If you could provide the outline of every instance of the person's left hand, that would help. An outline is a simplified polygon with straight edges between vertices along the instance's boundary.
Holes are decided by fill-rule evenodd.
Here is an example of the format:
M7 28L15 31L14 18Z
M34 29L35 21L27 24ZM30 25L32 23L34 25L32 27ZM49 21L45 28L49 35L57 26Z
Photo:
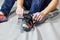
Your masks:
M33 20L40 21L47 15L43 12L36 12L38 13L34 13L33 16Z

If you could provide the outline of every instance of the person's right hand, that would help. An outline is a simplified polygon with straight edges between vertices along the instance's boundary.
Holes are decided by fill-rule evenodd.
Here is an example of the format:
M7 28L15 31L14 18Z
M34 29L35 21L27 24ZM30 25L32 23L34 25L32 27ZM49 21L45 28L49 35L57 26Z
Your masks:
M17 7L16 14L19 15L23 16L24 10L24 9L19 7L18 9Z

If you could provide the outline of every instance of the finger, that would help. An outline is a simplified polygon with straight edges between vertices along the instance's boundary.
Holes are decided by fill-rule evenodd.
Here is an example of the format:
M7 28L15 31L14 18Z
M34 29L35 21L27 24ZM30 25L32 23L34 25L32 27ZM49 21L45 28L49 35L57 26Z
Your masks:
M39 13L38 16L37 21L40 19L41 15Z
M18 9L17 11L16 9L16 13L19 14L20 14Z
M16 14L19 15L19 12L17 10Z
M36 14L35 20L37 21L37 19L39 15L40 14Z
M41 17L41 15L39 15L37 19L37 21L39 21Z
M38 20L41 21L43 19L44 15L41 15L41 18Z
M39 21L37 20L39 19L41 15L38 13L35 20Z
M33 14L33 19L37 18L36 17L36 14Z
M42 16L38 21L40 21L44 18Z

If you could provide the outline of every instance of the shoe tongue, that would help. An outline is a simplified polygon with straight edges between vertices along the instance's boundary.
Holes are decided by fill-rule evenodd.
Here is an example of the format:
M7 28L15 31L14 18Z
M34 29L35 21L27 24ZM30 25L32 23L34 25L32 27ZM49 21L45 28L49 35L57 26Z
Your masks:
M32 16L28 14L25 14L23 19L26 23L30 23L31 20L32 22Z

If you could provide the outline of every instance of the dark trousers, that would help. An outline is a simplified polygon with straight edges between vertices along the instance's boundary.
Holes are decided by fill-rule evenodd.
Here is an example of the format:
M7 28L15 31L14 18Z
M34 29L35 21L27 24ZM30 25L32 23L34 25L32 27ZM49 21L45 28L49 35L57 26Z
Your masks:
M30 11L28 12L32 14L33 13L42 11L44 8L48 6L48 4L52 1L50 0L24 0L24 2L23 6L28 10ZM8 16L9 13L14 4L16 0L5 0L0 10L3 12L5 16Z

